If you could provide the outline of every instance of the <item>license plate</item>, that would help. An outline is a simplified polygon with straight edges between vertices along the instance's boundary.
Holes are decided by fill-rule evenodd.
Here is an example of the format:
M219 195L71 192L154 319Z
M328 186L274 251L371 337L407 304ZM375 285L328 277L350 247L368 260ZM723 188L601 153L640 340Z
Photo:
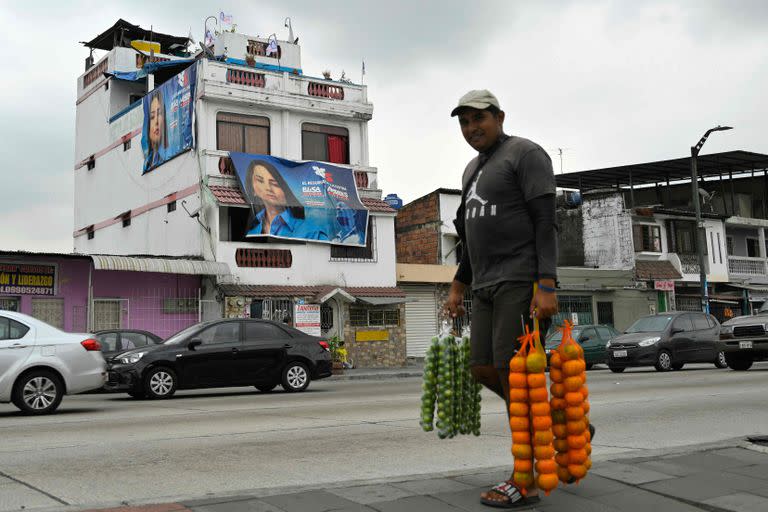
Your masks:
M613 357L618 358L620 358L627 357L628 353L627 354L627 350L616 350L618 351L613 351Z
M753 342L751 341L740 341L739 344L739 348L742 349L752 349L753 347Z

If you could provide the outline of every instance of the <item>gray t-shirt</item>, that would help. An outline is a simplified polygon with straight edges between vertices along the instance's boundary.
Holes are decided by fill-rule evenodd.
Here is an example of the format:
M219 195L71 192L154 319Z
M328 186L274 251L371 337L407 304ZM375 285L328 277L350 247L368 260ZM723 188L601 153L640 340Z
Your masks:
M479 155L468 164L464 172L462 182L465 193L462 203L466 241L466 252L472 269L472 289L478 289L506 281L523 281L530 282L544 276L539 274L539 265L536 250L536 231L526 203L538 197L555 193L555 181L550 158L540 146L525 138L503 135L495 147L486 154Z

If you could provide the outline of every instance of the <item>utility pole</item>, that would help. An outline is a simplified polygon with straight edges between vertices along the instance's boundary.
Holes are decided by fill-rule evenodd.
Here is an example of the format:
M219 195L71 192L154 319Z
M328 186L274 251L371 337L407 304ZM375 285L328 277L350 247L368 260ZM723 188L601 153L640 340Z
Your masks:
M701 215L698 180L697 157L702 147L711 133L715 131L723 131L732 129L732 127L718 125L717 127L709 129L695 146L691 146L691 172L692 192L696 219L697 241L697 253L700 277L701 297L701 310L706 313L710 313L707 285L707 281L706 262L704 253L704 249L706 242L705 227Z

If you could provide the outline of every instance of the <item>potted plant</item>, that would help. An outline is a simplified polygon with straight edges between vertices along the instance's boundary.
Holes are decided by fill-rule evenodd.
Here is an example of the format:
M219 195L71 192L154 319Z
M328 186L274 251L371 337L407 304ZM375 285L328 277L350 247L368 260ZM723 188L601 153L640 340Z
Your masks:
M340 340L338 336L333 336L329 341L329 347L331 352L332 362L332 372L335 374L339 374L343 373L348 354L347 350L344 347L344 342Z
M246 53L245 58L246 64L251 67L255 67L255 63L256 63L255 59L255 55L250 53Z

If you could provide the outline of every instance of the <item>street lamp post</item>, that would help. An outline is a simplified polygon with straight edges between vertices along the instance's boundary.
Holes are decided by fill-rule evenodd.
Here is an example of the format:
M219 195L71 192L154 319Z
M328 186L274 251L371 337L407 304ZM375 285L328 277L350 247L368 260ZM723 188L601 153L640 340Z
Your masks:
M696 221L697 241L697 252L700 278L701 296L701 310L706 313L710 313L707 285L706 264L704 252L706 241L705 230L701 215L698 181L697 158L702 147L711 133L717 131L723 131L732 129L732 127L719 125L716 127L712 128L707 131L696 145L691 147L691 168L692 190Z

